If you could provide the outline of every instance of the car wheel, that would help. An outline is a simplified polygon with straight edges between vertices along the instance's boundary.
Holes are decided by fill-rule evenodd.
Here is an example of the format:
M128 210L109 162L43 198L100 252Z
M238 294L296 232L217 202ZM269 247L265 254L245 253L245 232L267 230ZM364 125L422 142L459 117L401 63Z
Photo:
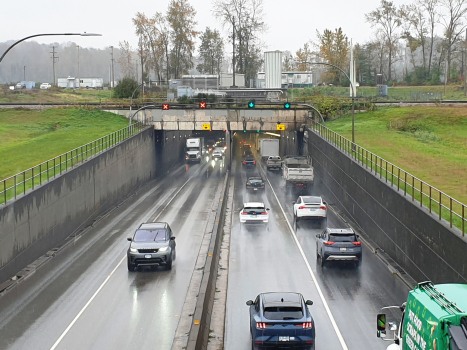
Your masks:
M301 219L297 216L295 217L296 219L297 224L300 220Z
M253 339L251 342L251 348L252 350L256 350Z
M171 270L172 268L173 258L171 253L170 258L166 265L167 270Z
M135 264L132 264L128 258L127 261L128 271L133 272L135 271Z
M174 247L173 252L173 260L176 260L176 250Z
M322 253L322 251L320 255L321 263L321 267L324 267L326 262L326 261Z

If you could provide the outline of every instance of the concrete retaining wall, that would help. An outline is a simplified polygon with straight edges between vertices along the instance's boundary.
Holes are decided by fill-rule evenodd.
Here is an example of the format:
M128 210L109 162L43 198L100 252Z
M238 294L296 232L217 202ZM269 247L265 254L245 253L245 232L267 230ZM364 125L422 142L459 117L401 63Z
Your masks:
M179 132L162 132L157 136L152 128L148 129L39 187L5 206L0 208L0 284L16 274L51 249L61 244L70 234L87 226L96 218L126 198L130 193L143 185L163 170L183 161L183 151L184 139Z
M420 208L420 204L415 202L397 192L397 188L391 186L356 163L346 155L325 141L318 134L308 131L308 149L312 157L315 172L322 183L320 190L330 203L334 203L364 230L368 236L415 279L419 281L430 280L436 283L458 282L467 283L467 239L462 237L459 230L449 228L449 224L445 221L439 221L435 215L429 213L426 208Z

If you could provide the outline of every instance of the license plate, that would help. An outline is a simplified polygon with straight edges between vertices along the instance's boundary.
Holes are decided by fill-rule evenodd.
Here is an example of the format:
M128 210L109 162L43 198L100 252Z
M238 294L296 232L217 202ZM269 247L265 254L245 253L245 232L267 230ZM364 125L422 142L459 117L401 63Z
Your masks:
M147 258L151 258L152 256L149 254L147 254L143 257Z
M343 247L342 248L341 246L340 251L347 251L347 248Z
M250 218L256 218L258 216L254 215L250 215Z
M279 341L290 341L290 337L288 336L279 336Z
M316 211L318 209L312 208L308 210L312 211Z
M255 188L254 187L254 191L257 191L259 189Z

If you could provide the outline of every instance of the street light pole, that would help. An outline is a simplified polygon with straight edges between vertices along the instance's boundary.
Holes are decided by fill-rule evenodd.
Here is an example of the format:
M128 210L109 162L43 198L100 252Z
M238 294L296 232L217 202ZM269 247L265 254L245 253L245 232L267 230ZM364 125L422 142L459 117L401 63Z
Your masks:
M343 73L349 81L351 86L352 94L352 141L354 148L355 146L355 108L354 104L355 94L354 87L351 80L344 70L337 66L329 63L319 62L305 62L307 61L301 63L307 63L313 65L324 65L333 67L337 69Z
M21 42L34 37L43 36L50 36L65 35L69 35L88 36L102 36L101 34L89 33L54 33L50 34L37 34L26 37L14 43L4 52L0 58L0 62L1 62L8 52L15 46Z
M80 58L79 51L80 47L81 46L77 45L78 51L78 89L80 89L80 83L81 85L80 78Z
M144 85L144 81L143 83L138 85L136 89L133 91L130 102L130 119L129 124L131 127L132 117L132 102L134 95L134 94L137 90L139 88L143 85Z

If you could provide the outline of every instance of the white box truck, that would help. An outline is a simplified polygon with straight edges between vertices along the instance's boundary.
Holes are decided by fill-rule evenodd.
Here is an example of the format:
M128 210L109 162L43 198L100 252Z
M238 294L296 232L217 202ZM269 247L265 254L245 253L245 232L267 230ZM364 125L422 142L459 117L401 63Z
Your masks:
M204 150L204 138L200 137L201 138L188 138L186 141L186 162L196 162L200 163L202 160L202 158Z
M261 140L260 141L260 150L261 158L264 162L266 160L271 156L279 156L279 139L263 139Z

